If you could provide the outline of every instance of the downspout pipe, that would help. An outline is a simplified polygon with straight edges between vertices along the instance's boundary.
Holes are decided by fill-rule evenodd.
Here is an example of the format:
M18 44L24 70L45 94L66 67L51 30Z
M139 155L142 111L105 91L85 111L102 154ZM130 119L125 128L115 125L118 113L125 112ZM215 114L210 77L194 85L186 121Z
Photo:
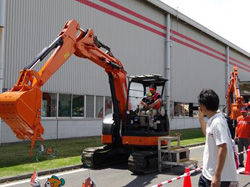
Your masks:
M0 32L0 93L2 93L4 84L4 69L5 47L5 31L6 11L6 0L0 0ZM2 121L0 118L0 146L2 143Z
M166 15L166 32L165 49L165 61L164 66L165 64L164 73L165 75L168 80L166 84L167 84L165 90L165 97L167 110L167 114L171 122L170 114L170 99L171 101L170 95L171 91L170 84L171 81L170 76L171 69L170 67L171 63L170 52L171 45L170 34L170 15L168 12ZM171 124L170 122L170 126Z
M228 86L230 79L230 68L229 63L230 59L229 61L230 57L230 51L229 46L226 46L226 56L225 71L225 97L227 94ZM227 110L227 106L228 108L227 104L225 104L226 108L226 112Z

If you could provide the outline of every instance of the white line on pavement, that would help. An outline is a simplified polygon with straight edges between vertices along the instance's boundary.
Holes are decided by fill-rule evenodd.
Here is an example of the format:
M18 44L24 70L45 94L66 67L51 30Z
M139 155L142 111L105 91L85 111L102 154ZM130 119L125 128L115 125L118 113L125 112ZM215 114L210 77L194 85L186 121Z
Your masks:
M0 187L5 187L12 186L25 183L30 182L30 179L25 179L20 181L14 182L13 182L6 184L1 185L0 183ZM89 169L76 169L76 170L61 172L56 174L56 176L68 175L69 174L80 172L88 170ZM42 176L40 178L38 175L40 181L40 179L45 179L51 177L51 175L54 175L52 174L48 175Z

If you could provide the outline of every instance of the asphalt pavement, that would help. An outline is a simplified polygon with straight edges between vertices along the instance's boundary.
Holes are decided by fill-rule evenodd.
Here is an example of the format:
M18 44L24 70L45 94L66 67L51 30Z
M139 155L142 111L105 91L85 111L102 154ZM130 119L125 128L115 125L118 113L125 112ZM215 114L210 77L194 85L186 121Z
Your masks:
M146 175L140 175L138 176L131 173L128 169L126 164L120 165L110 168L101 169L95 170L82 168L80 169L75 169L68 171L60 172L55 174L59 179L63 178L65 181L65 185L62 187L81 187L83 182L89 176L95 183L97 187L138 187L143 186L148 187L152 186L181 175L185 172L183 167L175 167L171 169L167 169L160 173L154 173ZM204 146L199 146L197 147L190 148L190 158L194 160L198 160L198 166L202 166L202 157ZM0 187L30 187L30 179L24 179L26 180L21 180L5 183L0 184ZM241 187L245 187L250 186L250 179L249 175L238 174L239 182ZM200 172L198 172L191 176L192 186L197 186L200 174ZM183 185L183 179L181 179L172 182L163 186L168 186L175 187ZM38 176L41 186L45 186L44 185L47 179L51 177L51 173L50 175ZM241 170L245 170L242 167Z

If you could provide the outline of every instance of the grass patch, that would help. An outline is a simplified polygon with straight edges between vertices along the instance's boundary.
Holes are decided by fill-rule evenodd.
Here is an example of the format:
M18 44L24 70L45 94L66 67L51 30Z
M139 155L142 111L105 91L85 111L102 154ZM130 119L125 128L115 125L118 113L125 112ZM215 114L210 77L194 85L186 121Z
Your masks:
M205 142L205 137L202 132L201 129L184 129L182 130L174 130L170 132L171 137L172 136L175 136L179 134L180 134L181 144L181 146L191 145L194 144L201 143ZM174 140L172 145L176 145L178 143L175 141Z
M102 145L100 137L89 137L85 138L77 138L58 140L53 140L37 141L33 150L34 156L30 157L29 154L30 146L30 142L11 143L5 144L0 145L0 177L13 176L32 172L36 170L38 171L57 168L73 165L81 164L81 159L80 157L82 150L88 147L93 147ZM191 144L204 142L205 138L202 133L200 129L189 129L185 130L175 130L171 131L171 135L174 136L180 133L181 135L181 145L183 146ZM44 145L45 149L48 147L53 147L56 152L56 156L52 157L44 155L39 157L39 161L37 161L35 153L39 152L39 147L41 144Z
M25 142L2 144L0 147L0 177L6 176L10 176L27 173L33 172L35 170L40 170L51 169L78 164L82 163L80 157L82 150L88 147L93 147L102 145L100 137L88 137L86 138L74 138L70 139L54 140L36 141L35 147L33 150L34 155L30 157L29 154L30 146L30 142ZM45 149L52 146L56 153L55 158L44 154L37 157L36 154L39 150L39 146L42 144Z
M40 171L50 169L54 169L59 168L65 166L76 165L81 164L81 159L79 155L77 156L68 157L64 158L60 158L51 160L47 160L38 162L33 162L22 164L16 165L14 166L4 167L0 169L0 179L1 177L12 176L16 176L16 175L32 173L36 170L36 171Z

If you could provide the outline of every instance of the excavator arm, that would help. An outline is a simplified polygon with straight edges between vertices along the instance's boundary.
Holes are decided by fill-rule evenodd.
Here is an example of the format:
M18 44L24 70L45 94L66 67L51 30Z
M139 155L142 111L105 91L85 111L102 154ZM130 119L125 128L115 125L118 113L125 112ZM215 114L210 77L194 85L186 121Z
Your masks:
M120 124L120 120L124 118L127 96L126 71L125 71L121 62L112 55L110 48L101 42L95 37L92 29L85 30L81 29L77 21L73 20L69 20L66 24L55 40L51 45L46 48L34 59L30 65L21 70L19 77L17 82L11 90L0 94L0 116L4 122L8 125L19 139L31 139L31 148L30 153L31 153L36 139L42 139L41 135L45 132L41 124L41 109L42 93L40 89L53 75L71 56L73 54L81 58L86 58L98 65L102 67L109 76L111 87L112 97L114 105L114 112L115 110L114 121ZM39 72L35 71L34 67L48 55L53 52ZM108 52L103 52L100 48L104 48Z
M244 103L243 98L240 94L239 81L238 72L238 68L236 67L234 67L233 72L231 72L230 78L230 82L228 87L227 96L227 111L228 117L232 120L236 120L238 116L242 115L241 114L240 111L242 106L246 106L249 104Z

